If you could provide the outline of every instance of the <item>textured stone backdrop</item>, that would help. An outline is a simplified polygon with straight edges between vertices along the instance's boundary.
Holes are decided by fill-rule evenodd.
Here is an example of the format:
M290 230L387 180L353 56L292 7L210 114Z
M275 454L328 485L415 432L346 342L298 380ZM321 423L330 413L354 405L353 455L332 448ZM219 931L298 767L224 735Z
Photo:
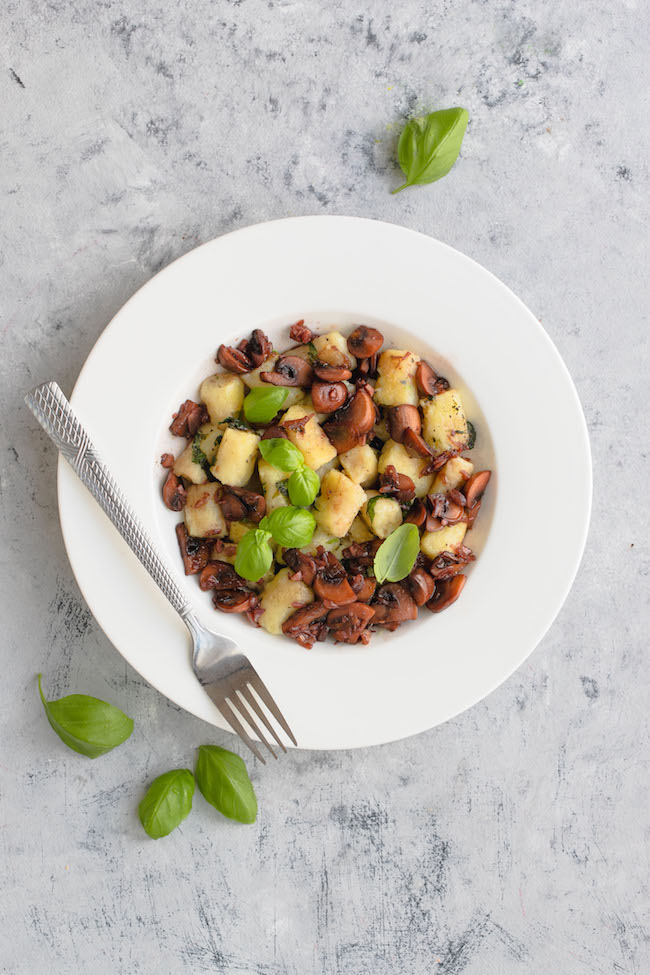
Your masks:
M634 0L572 4L555 0L406 0L402 4L279 0L139 0L4 0L0 14L1 159L0 290L3 547L0 965L8 973L303 975L508 975L515 972L605 975L649 972L648 819L647 511L648 157L648 7ZM165 701L128 668L97 627L78 592L62 547L56 509L54 451L21 406L26 389L55 376L67 392L103 326L131 294L169 261L215 235L262 220L307 212L375 216L435 235L479 260L511 286L542 320L574 375L589 423L595 462L595 503L588 549L574 589L551 632L521 670L484 702L442 727L402 743L353 753L294 753L274 767L250 767L260 799L260 819L250 828L224 821L198 797L191 818L166 841L147 840L135 815L145 782L170 767L191 763L195 745L207 741L238 745ZM129 744L93 763L67 750L47 727L36 692L35 673L42 668L51 694L83 690L114 701L137 720ZM390 196L400 177L393 157L400 122L408 112L466 105L471 117L461 159L449 177L434 185ZM541 475L571 484L571 472L554 470L553 456L540 458ZM549 538L548 563L563 540Z

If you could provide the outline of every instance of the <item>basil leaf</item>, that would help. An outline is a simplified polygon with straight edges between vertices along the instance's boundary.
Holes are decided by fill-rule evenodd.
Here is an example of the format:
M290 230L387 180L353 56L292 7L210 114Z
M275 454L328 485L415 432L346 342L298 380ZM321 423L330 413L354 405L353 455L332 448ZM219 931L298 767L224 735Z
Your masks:
M234 429L239 430L250 432L251 429L249 425L239 419L235 417L228 417L221 422L225 424Z
M417 527L412 524L403 524L396 529L387 537L379 548L374 559L374 570L376 578L380 584L386 581L393 582L400 581L408 575L414 566L419 550L420 537Z
M259 528L248 531L238 543L234 567L237 574L250 581L256 581L263 577L269 570L273 561L273 553L268 543L271 537L271 532Z
M469 420L467 421L468 435L468 443L466 449L471 450L475 446L476 440L476 430L474 424Z
M206 800L225 816L242 823L253 824L257 815L257 799L244 762L241 757L225 749L212 745L199 746L195 774L199 789Z
M288 440L283 438L268 438L270 439L260 441L259 446L260 452L265 460L273 466L284 472L298 470L304 463L304 459L300 450Z
M409 120L401 134L398 145L398 158L399 164L406 177L406 182L391 192L396 193L411 185L432 183L445 176L452 168L459 154L469 116L467 110L459 107L431 113L424 117Z
M312 538L316 524L314 515L304 508L288 506L275 509L268 517L268 530L272 533L273 539L286 548L299 548L309 544Z
M204 468L209 465L206 455L202 449L201 445L203 438L201 434L197 432L194 437L192 444L192 450L191 454L192 462L199 465Z
M95 758L108 752L128 739L133 729L133 720L113 705L90 696L79 694L73 694L54 701L46 701L41 686L41 673L38 677L39 693L50 725L65 744L73 750L90 758Z
M195 786L194 777L189 769L176 769L160 775L153 781L138 808L139 818L147 834L154 839L162 838L174 830L190 814Z
M305 466L293 472L288 480L288 495L293 505L303 506L307 507L313 503L319 490L320 482L318 475L310 467Z
M252 389L244 399L243 406L245 417L249 422L260 423L269 423L277 414L288 396L288 389L284 387L274 386L268 388L258 387Z
M374 510L376 503L380 500L386 496L379 494L373 496L367 501L366 506L366 511L368 519L372 522L374 515Z

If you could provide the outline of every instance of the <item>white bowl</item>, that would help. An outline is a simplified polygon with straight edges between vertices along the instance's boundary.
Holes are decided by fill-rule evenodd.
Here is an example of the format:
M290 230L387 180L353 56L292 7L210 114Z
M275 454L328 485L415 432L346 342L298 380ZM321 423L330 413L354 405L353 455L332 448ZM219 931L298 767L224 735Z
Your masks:
M591 465L587 432L577 393L559 354L536 319L510 290L475 262L439 241L397 226L349 217L302 217L253 226L205 244L166 268L130 299L104 331L82 369L71 400L117 480L156 543L167 556L203 621L238 640L271 690L303 748L325 749L359 747L391 741L431 728L476 703L508 677L534 649L561 608L576 573L586 539L591 503ZM307 651L285 638L272 637L236 616L217 613L193 577L184 578L173 529L179 518L162 506L160 453L181 443L166 432L171 415L183 399L197 395L199 381L212 372L219 343L234 344L260 326L280 349L289 346L288 326L300 318L317 327L371 324L383 331L387 344L419 352L461 389L466 409L477 430L474 464L494 470L479 519L468 540L478 556L459 601L439 616L421 610L418 619L389 634L374 634L367 648L322 643ZM100 626L129 663L158 690L180 706L222 729L225 723L192 675L187 630L63 460L59 463L59 508L65 544L76 579Z

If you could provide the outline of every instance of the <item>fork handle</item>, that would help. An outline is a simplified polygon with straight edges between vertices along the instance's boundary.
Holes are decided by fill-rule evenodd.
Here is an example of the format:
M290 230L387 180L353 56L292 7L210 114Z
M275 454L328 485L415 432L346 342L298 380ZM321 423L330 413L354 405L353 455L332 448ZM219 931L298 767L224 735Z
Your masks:
M39 386L25 397L25 401L34 415L83 483L88 489L174 608L188 625L191 617L191 607L170 570L156 550L138 519L129 506L60 388L54 381Z

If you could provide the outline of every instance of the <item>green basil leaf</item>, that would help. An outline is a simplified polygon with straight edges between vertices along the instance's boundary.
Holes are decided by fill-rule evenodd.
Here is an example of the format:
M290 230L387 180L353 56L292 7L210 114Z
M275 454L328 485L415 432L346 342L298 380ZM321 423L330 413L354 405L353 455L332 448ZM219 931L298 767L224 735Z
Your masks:
M39 693L50 725L65 744L73 750L90 758L96 758L110 751L128 739L133 729L133 720L113 705L93 697L80 694L73 694L54 701L46 701L41 686L41 673L38 677Z
M192 450L191 454L192 462L199 465L204 468L209 465L206 455L202 449L201 445L203 438L201 434L197 432L194 437L192 444Z
M241 757L223 748L212 745L199 746L195 774L199 789L206 800L225 816L242 823L253 824L257 815L257 801L254 789L247 772L245 764Z
M174 830L190 814L195 786L194 777L189 769L176 769L158 776L151 784L146 794L140 803L138 809L140 821L147 834L154 839L162 838Z
M474 425L471 421L467 421L468 435L468 443L466 449L468 450L472 449L475 445L476 441L476 430Z
M374 559L374 572L379 583L400 581L410 573L416 560L419 550L420 537L417 527L412 524L403 524L396 529L387 537L379 548Z
M313 503L319 490L320 482L318 475L310 467L305 466L293 472L288 480L288 494L292 504L307 507Z
M400 166L406 177L406 182L391 192L396 193L411 185L431 183L445 176L452 168L459 154L469 116L467 110L459 107L431 113L424 117L409 120L401 134L398 145L398 159Z
M314 515L304 508L291 506L276 508L268 517L268 528L276 542L287 548L300 548L310 543L315 529L316 523Z
M238 418L234 417L228 417L221 422L225 424L234 429L239 430L250 432L251 430L250 426Z
M287 439L281 438L271 438L260 441L259 448L263 458L269 463L280 470L287 472L296 470L303 466L304 462L303 456L300 450Z
M276 415L284 403L288 395L288 391L286 387L273 386L268 388L260 387L253 388L244 399L243 407L245 416L249 422L258 423L269 423Z
M374 509L377 502L382 499L385 495L378 494L373 496L367 501L366 508L366 512L369 520L372 522L374 517Z
M269 544L271 532L259 528L248 531L238 543L234 567L237 574L250 581L256 581L263 577L269 570L273 561L273 553Z

